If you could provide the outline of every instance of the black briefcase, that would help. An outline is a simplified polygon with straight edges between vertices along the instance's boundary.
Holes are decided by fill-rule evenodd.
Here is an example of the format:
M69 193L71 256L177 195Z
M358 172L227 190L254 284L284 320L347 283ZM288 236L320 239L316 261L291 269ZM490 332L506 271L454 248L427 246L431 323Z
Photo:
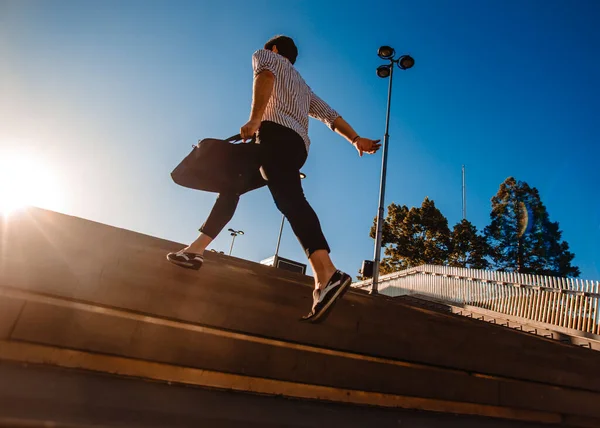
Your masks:
M172 180L179 185L189 188L218 193L233 193L240 194L262 187L267 184L260 172L260 147L253 138L250 143L233 144L241 140L241 136L238 134L225 140L210 138L201 140L171 173Z

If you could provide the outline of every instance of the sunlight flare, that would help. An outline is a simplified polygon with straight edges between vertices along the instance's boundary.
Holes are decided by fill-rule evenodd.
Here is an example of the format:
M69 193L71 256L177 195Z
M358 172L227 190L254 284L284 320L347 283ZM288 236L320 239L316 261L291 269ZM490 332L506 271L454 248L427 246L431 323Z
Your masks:
M56 175L42 158L29 152L21 151L0 151L0 215L7 216L28 206L35 206L60 211L63 207L63 194Z

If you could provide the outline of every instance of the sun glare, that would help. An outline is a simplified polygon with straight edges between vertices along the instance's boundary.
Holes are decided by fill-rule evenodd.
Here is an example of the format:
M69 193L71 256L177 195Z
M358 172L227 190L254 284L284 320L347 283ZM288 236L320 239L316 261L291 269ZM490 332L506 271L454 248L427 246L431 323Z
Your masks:
M63 203L61 190L56 176L48 166L43 163L39 157L23 152L10 152L0 151L0 215L6 216L28 206L35 206L55 210L61 210Z

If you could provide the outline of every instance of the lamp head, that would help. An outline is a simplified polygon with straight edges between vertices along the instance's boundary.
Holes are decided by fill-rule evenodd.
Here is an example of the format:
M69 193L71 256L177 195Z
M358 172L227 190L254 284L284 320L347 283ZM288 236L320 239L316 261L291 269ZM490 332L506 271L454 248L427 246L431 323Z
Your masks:
M398 63L399 68L400 68L404 70L408 69L414 66L415 61L414 60L410 55L404 55L399 58Z
M382 78L386 78L390 76L391 72L391 64L386 64L388 65L382 65L378 67L376 72L379 77Z
M378 56L383 59L390 59L394 56L395 52L394 48L393 48L389 46L381 46L378 50Z

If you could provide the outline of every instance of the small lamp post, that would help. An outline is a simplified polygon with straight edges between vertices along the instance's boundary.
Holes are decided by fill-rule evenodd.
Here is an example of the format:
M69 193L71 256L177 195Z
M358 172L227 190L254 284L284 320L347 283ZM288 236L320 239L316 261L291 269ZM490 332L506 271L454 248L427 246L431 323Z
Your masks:
M273 261L273 267L277 267L278 261L278 257L281 239L285 221L285 215L282 214L282 219L280 228L277 242L276 249ZM300 173L300 178L305 180L306 176L307 175L301 172Z
M239 235L244 235L244 232L241 230L237 231L232 229L228 229L228 230L231 234L232 238L232 241L229 253L229 256L231 256L235 240L235 238Z

